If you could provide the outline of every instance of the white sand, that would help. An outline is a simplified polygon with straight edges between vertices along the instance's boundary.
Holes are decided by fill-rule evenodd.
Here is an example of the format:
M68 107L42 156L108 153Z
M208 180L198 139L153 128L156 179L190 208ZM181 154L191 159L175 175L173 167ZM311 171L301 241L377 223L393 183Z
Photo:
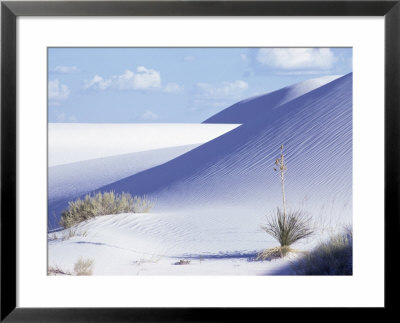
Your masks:
M197 144L201 144L221 135L226 132L231 130L239 125L215 124L98 124L50 123L48 126L48 167L81 161L118 155L164 148Z
M273 171L274 161L278 157L280 145L284 143L288 168L286 176L287 203L293 209L300 208L313 215L319 228L336 228L343 223L352 222L352 76L348 75L318 88L310 87L310 91L286 103L285 98L291 92L307 92L304 86L297 85L282 92L284 104L267 109L278 98L268 96L256 98L259 112L249 120L244 107L233 111L238 122L245 118L242 125L156 125L67 125L60 127L53 125L49 135L49 149L53 164L116 156L112 163L87 163L93 183L84 188L104 191L129 192L133 195L147 195L155 201L155 208L149 214L123 214L98 217L73 228L75 235L67 240L68 230L49 234L49 265L72 271L75 263L80 257L94 259L94 275L221 275L249 275L278 274L290 264L290 258L260 262L253 261L256 254L265 248L278 246L275 241L260 229L267 215L281 203L281 188L278 174ZM168 149L154 157L160 165L139 158L138 168L130 168L120 159L121 154L171 147L196 144L197 140L202 141L201 145L170 154L170 159L161 157ZM65 167L62 172L64 177L53 186L49 195L57 193L59 200L57 208L65 207L77 181L67 182L74 176L86 176L80 167ZM111 183L113 176L107 175L104 181L95 182L96 175L107 171L116 168L120 178ZM310 249L323 237L318 235L292 247L300 249ZM191 260L189 265L173 265L181 259ZM241 104L252 104L252 99Z

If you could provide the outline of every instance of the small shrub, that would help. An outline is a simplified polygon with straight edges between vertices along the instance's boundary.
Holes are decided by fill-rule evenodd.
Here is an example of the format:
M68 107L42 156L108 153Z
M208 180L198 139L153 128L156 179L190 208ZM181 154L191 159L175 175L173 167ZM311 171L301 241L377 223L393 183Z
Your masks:
M76 224L97 216L124 213L148 213L154 205L149 200L144 197L135 196L133 197L128 193L116 194L113 192L107 192L101 193L101 192L94 195L86 195L84 199L79 199L69 202L68 208L63 211L61 216L60 225L65 228L69 228Z
M191 261L190 260L186 260L182 259L177 262L173 264L177 265L186 265L190 264Z
M263 225L262 228L265 231L279 242L282 247L288 247L297 241L307 237L314 233L312 226L312 218L306 215L301 211L289 212L285 215L278 207L276 211L267 221L266 225Z
M93 259L86 259L80 258L74 265L74 271L77 276L88 275L92 275L92 273L94 261Z
M333 236L326 242L321 243L319 246L309 253L304 256L294 263L292 265L294 272L299 275L352 275L352 262L353 264L352 256L353 252L352 251L352 231L349 227L344 233Z

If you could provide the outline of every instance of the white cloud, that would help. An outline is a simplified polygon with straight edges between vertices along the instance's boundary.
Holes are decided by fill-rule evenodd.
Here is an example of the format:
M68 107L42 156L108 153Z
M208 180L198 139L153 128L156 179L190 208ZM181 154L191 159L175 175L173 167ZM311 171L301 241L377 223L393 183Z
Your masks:
M105 90L109 89L124 90L141 90L156 89L161 87L161 79L160 72L152 69L148 69L144 66L138 66L135 73L127 69L122 75L115 75L108 79L104 79L102 76L96 75L90 80L84 80L84 89L90 89Z
M159 115L149 110L146 110L142 115L142 119L147 120L153 120L158 119Z
M161 83L161 77L159 72L152 69L147 69L143 66L139 66L137 69L137 73L136 75L132 75L133 81L133 85L134 89L140 89L155 88L160 87Z
M185 61L191 61L195 60L195 57L189 55L187 56L186 56L182 59Z
M79 69L75 66L56 66L53 71L57 73L64 74L74 73L79 71Z
M257 54L257 61L263 65L283 70L305 70L309 69L326 70L332 68L337 59L332 51L328 48L260 48Z
M48 84L48 96L49 100L56 101L65 100L69 97L70 91L67 85L60 83L58 79L54 79L56 80L49 81Z
M107 89L111 84L111 80L104 80L101 76L97 75L95 75L92 79L88 81L86 79L84 82L84 89L95 88L93 89L103 90Z
M226 98L237 99L241 97L244 91L248 89L248 84L241 80L230 82L223 82L219 84L215 85L208 83L197 83L198 92L197 97L205 99L224 99Z
M176 83L169 83L164 87L163 92L168 93L179 93L183 91L184 87Z
M248 58L247 54L242 53L241 55L240 53L240 56L243 61L247 61L248 59Z

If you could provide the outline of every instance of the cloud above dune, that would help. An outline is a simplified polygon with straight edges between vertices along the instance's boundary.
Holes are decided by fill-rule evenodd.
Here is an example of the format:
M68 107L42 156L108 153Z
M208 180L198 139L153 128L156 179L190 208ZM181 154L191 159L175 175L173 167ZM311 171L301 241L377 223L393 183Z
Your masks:
M259 63L266 66L281 70L326 70L332 68L337 59L332 51L328 48L262 48L258 50L256 58Z
M161 73L155 69L147 68L143 66L138 66L134 72L128 69L123 73L118 75L114 75L108 79L96 74L92 79L84 81L83 89L88 90L90 89L103 91L108 90L145 90L160 91L166 93L178 93L183 91L183 86L173 82L169 83L162 87L161 77Z
M106 89L123 90L143 90L160 88L161 84L161 79L160 72L153 69L149 69L143 66L138 66L135 72L130 70L126 70L123 74L115 75L110 78L106 79L99 75L95 75L91 80L85 80L83 88L85 89L108 90Z

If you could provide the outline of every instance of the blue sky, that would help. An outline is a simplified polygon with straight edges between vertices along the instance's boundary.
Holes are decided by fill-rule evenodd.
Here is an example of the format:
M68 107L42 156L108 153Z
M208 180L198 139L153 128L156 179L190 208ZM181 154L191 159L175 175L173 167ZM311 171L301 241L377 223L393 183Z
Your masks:
M48 122L111 123L199 123L225 108L243 99L266 93L303 80L328 75L343 75L352 71L352 48L347 48L48 48Z

